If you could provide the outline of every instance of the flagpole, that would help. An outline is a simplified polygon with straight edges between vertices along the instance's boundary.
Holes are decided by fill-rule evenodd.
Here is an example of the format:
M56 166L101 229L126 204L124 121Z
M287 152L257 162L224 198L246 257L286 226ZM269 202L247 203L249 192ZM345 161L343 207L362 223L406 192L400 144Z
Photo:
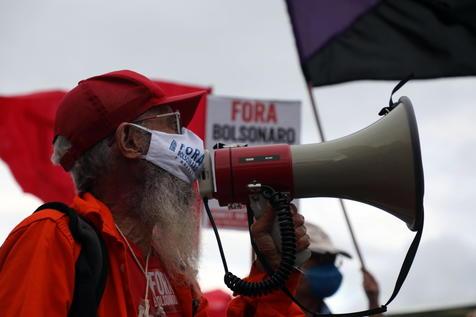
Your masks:
M326 141L319 114L317 104L315 101L314 96L312 90L313 87L311 82L307 82L307 89L310 101L311 101L312 108L315 120L318 130L321 142L325 142ZM362 270L366 268L363 257L356 239L350 220L349 216L348 216L346 207L343 200L339 198L339 202L345 218L352 240L360 262Z

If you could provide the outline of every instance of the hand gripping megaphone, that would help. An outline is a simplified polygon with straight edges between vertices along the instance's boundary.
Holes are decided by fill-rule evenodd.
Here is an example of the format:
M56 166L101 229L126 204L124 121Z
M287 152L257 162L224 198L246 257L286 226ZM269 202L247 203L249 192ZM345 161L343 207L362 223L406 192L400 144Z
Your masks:
M222 206L232 203L250 204L250 190L253 184L262 184L270 186L277 191L289 193L291 198L323 197L333 197L354 200L374 206L393 215L406 223L410 230L417 231L423 226L423 172L417 125L411 101L406 97L401 97L395 107L381 119L366 128L345 137L322 143L299 145L282 144L244 147L228 147L215 150L206 154L204 168L199 181L200 194L204 197L217 199Z

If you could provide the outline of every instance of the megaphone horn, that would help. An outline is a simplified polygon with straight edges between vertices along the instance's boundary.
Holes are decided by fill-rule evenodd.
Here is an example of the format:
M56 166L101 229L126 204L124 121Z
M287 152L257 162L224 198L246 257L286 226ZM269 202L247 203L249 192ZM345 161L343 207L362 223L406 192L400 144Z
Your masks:
M234 147L218 149L213 152L214 165L208 153L206 157L205 167L199 182L201 197L216 198L221 206L233 203L248 203L249 197L248 185L254 183L266 184L278 191L287 192L294 198L319 197L333 197L354 200L378 207L404 221L411 230L416 231L422 226L424 182L417 125L411 101L406 97L401 97L396 107L384 117L366 128L345 137L322 143L289 146L285 144L245 147Z

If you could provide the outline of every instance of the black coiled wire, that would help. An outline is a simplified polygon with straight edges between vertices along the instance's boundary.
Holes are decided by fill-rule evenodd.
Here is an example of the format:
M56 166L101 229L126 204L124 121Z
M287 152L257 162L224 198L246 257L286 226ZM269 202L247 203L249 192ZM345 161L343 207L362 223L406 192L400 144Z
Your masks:
M236 294L248 296L259 296L268 294L275 290L280 289L296 304L304 311L314 316L327 317L358 317L371 315L385 312L387 309L386 305L376 308L352 313L340 314L320 314L309 309L300 303L287 288L285 284L294 267L296 248L294 225L290 208L289 196L286 193L276 192L270 186L262 186L263 190L261 194L270 202L277 215L281 235L282 247L281 261L277 271L273 270L267 260L256 246L250 232L251 243L259 260L264 267L269 276L260 282L247 282L237 277L228 270L227 264L218 231L209 208L207 198L203 198L206 211L215 234L219 249L220 254L225 271L225 284ZM250 227L253 219L252 211L248 204L248 222Z
M261 296L283 287L293 270L296 252L296 242L293 219L290 209L290 204L289 195L281 192L277 192L272 188L268 186L262 186L262 196L269 201L276 214L281 236L281 260L277 269L271 272L268 270L269 276L258 282L249 282L242 279L229 272L218 232L208 205L208 200L204 197L204 202L205 208L215 233L225 271L224 281L228 288L237 294L248 296ZM254 242L252 244L256 253L260 254L259 250L256 250Z

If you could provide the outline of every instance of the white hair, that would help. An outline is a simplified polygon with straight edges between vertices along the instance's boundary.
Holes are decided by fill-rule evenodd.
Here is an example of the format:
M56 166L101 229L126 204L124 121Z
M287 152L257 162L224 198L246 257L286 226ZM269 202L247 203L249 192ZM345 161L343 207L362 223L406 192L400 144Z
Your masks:
M138 163L143 165L143 186L131 188L127 195L122 197L122 205L128 207L142 223L153 227L152 244L160 256L162 262L172 278L185 276L187 283L196 279L199 253L198 231L199 225L198 218L193 209L196 196L192 186L158 167L146 161L142 161ZM78 191L83 192L91 191L97 178L108 172L111 166L117 158L113 155L107 139L101 141L83 154L76 161L70 171L72 175ZM58 164L63 156L71 146L70 142L62 136L58 136L54 143L54 149L52 157L53 163Z
M76 161L70 171L73 177L78 192L85 192L90 191L95 181L100 175L105 173L110 165L113 158L111 154L111 150L108 144L108 139L104 139L82 154ZM64 136L58 136L54 142L53 153L51 159L55 165L59 165L63 155L71 148L71 144Z

